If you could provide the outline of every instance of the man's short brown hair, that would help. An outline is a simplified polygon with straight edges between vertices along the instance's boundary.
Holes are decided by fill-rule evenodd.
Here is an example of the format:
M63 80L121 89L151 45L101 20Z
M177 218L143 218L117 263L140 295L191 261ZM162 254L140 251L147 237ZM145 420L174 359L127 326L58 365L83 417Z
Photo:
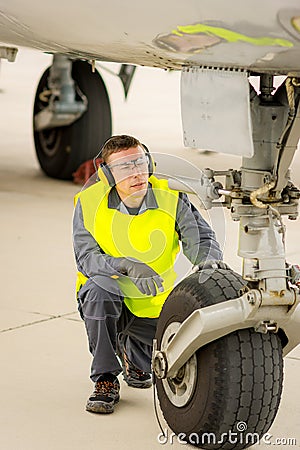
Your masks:
M134 147L140 146L143 147L139 140L131 136L127 135L117 135L113 136L104 143L101 153L101 156L105 162L107 160L108 156L114 153Z

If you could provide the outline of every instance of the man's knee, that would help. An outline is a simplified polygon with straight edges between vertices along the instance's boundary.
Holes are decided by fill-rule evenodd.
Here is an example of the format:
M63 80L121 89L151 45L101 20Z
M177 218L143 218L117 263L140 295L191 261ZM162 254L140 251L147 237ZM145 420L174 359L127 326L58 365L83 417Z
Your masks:
M97 279L89 279L86 283L80 290L78 293L79 308L82 316L85 318L100 320L106 319L107 317L116 318L120 316L122 308L123 298L118 287L119 286L114 286L115 280L100 280L98 276ZM104 279L108 277L100 277Z

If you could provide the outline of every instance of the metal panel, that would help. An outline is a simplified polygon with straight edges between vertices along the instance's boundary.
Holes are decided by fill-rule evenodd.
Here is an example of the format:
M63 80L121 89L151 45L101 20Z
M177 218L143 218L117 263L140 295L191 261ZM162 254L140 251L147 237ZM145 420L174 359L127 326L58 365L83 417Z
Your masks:
M254 151L253 147L249 98L249 86L246 71L231 71L216 69L193 68L183 70L181 78L181 106L184 141L184 145L188 147L213 150L219 152L252 157Z

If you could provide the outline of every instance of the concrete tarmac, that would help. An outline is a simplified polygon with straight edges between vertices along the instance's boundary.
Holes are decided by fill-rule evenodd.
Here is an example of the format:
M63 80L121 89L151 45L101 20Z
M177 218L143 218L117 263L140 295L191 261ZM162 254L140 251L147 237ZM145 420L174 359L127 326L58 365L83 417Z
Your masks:
M89 378L90 358L84 326L77 313L74 294L75 270L71 239L71 226L74 195L80 188L69 182L54 180L43 175L36 160L32 135L32 113L35 90L41 74L50 63L51 56L21 48L14 64L2 61L0 76L0 135L1 267L2 289L0 303L1 390L0 399L0 450L57 450L142 449L149 450L161 448L179 449L184 446L174 438L169 429L167 444L157 438L160 432L154 415L152 390L135 390L121 381L121 401L114 414L105 416L89 414L85 410L85 403L93 388ZM133 134L144 142L158 157L160 171L166 168L170 159L166 154L176 155L183 172L191 167L211 167L215 169L239 168L240 158L183 148L180 115L179 74L141 67L135 74L127 102L125 102L120 81L109 73L102 72L111 98L115 134L120 133ZM299 390L300 346L285 358L285 379L281 404L268 441L252 447L257 449L278 448L300 448L300 399ZM227 211L220 210L204 215L211 222L224 249L226 262L239 271L241 267L241 260L236 256L238 225L232 222ZM287 226L287 260L294 263L300 262L299 223L284 219ZM300 186L300 160L297 154L293 164L294 183ZM182 276L187 273L189 266L182 257L177 265ZM108 65L110 69L116 70L115 65Z

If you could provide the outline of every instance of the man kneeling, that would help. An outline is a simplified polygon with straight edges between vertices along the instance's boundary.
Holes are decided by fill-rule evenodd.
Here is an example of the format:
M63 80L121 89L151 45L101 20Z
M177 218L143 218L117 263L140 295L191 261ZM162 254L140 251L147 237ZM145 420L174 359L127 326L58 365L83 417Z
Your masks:
M98 170L100 181L79 193L75 198L76 203L73 222L73 239L75 256L78 270L77 283L77 295L79 311L85 323L90 348L93 358L91 369L91 379L95 384L95 388L86 405L88 411L98 413L111 413L119 399L120 385L117 376L122 372L126 384L136 388L147 388L151 386L151 365L152 343L156 330L157 320L164 302L174 286L176 277L174 266L181 240L183 252L193 264L200 264L207 260L222 260L222 253L212 230L185 194L169 189L166 180L156 178L153 174L155 165L146 146L133 137L124 135L110 137L100 150L103 161Z

